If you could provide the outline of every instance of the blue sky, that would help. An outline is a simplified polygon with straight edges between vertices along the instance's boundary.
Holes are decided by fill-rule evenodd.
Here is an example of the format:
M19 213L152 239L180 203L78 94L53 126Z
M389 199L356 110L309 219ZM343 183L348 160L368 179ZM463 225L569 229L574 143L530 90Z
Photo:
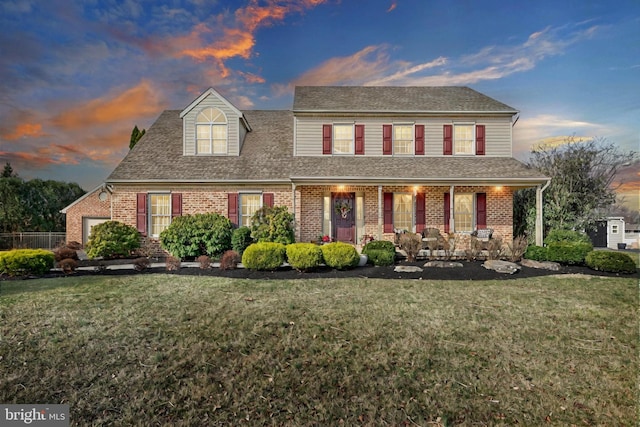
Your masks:
M514 155L523 160L533 144L564 141L568 136L605 138L626 150L640 150L640 4L637 0L601 1L540 0L536 1L325 0L209 1L205 0L125 1L85 0L18 1L4 0L0 7L0 162L10 162L21 176L77 182L87 190L97 186L126 154L132 127L148 128L163 109L182 109L208 87L213 87L242 109L290 109L294 85L459 85L472 87L521 111L514 133ZM624 171L627 192L638 192L640 179L636 166Z

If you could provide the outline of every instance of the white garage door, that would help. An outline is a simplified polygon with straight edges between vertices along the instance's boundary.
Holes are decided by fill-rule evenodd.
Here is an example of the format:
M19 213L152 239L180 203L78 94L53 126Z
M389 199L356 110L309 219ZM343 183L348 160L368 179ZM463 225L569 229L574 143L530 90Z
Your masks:
M91 230L94 226L110 220L110 218L103 218L87 217L83 217L83 246L87 243Z

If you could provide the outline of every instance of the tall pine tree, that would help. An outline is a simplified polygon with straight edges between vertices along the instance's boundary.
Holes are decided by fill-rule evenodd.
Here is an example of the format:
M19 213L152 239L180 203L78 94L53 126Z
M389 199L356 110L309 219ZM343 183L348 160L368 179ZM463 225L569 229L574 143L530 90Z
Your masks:
M129 148L132 149L140 139L146 132L144 128L141 132L137 126L136 124L134 128L133 128L130 140Z

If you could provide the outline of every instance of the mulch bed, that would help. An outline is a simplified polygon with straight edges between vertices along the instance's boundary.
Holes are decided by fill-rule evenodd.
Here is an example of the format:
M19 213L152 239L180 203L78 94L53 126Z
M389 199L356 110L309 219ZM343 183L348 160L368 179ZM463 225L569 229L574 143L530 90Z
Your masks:
M386 267L378 267L370 265L342 271L326 267L322 267L309 272L300 272L289 267L282 267L272 271L259 271L244 269L222 270L218 268L202 269L195 267L184 267L176 271L167 271L164 267L147 269L142 271L136 271L132 269L124 269L95 271L79 270L67 275L60 271L53 271L41 277L48 278L71 276L104 275L111 276L122 275L155 274L161 273L166 274L200 276L223 277L243 279L268 279L284 280L307 279L340 278L355 277L385 279L455 280L459 281L474 280L503 280L518 279L551 275L571 275L580 274L594 276L639 278L640 274L621 274L601 272L582 266L563 266L560 271L553 271L523 267L515 274L499 273L482 267L483 261L466 262L462 260L463 268L424 268L422 272L414 273L402 273L394 272L395 265ZM99 261L80 261L78 266L90 266L124 264L131 264L133 260L121 260ZM423 260L411 263L404 261L397 262L396 265L416 266L423 267L426 261ZM12 279L7 277L0 277L0 280Z

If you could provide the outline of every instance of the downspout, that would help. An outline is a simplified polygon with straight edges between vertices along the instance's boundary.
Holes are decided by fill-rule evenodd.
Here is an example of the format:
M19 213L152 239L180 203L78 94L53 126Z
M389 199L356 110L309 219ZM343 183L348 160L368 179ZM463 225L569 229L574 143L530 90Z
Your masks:
M536 189L536 211L535 234L535 242L536 246L543 246L544 237L543 220L543 192L547 189L550 184L551 180L549 179L544 186L538 185Z
M292 208L293 212L292 213L293 217L294 227L296 237L296 241L300 241L300 236L299 231L300 231L297 223L296 206L296 184L292 182Z
M377 240L382 240L383 222L383 200L382 185L379 185L378 188L378 233Z
M454 205L454 191L455 186L451 184L450 188L449 213L449 233L454 233L455 231L455 221L454 216L455 218Z

